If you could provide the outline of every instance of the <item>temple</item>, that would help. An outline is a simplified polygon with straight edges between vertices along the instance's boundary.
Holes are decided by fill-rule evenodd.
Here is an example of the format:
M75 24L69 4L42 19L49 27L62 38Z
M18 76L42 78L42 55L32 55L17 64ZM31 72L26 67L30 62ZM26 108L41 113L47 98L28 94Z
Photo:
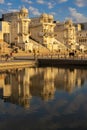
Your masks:
M53 15L48 14L44 13L38 17L34 18L29 18L29 14L28 9L27 9L24 7L17 12L13 12L4 14L2 14L2 18L0 20L0 42L1 42L0 46L2 49L2 41L4 41L10 44L16 44L14 45L20 48L26 52L31 51L31 52L35 51L39 51L40 52L44 50L46 52L56 52L60 51L66 53L68 49L69 50L78 51L76 50L86 51L87 49L87 40L86 35L87 37L87 31L86 29L82 29L82 24L74 24L70 19L63 22L55 22Z

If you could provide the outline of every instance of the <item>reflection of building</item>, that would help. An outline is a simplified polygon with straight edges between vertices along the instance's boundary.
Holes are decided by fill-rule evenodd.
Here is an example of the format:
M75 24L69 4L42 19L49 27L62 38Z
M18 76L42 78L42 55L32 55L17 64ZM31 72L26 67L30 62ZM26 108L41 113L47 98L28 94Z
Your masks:
M14 78L16 79L13 79L13 83L14 81L18 84L14 85L13 89L14 88L12 96L13 94L15 96L16 94L16 98L18 94L18 96L19 104L27 108L27 106L28 108L30 104L29 101L31 97L30 91L29 88L29 75L28 71L23 70L19 71L18 70L18 74L17 71Z
M0 75L0 98L3 98L5 102L6 101L13 102L11 103L17 104L26 108L28 108L30 107L30 103L31 97L35 96L39 97L43 100L46 101L51 100L53 99L55 94L55 90L60 91L60 90L69 92L69 93L73 92L76 88L81 88L84 83L85 80L87 80L87 74L85 70L67 69L49 68L24 68L26 69L17 70L13 70L5 72L7 73L1 74Z
M11 95L11 86L10 75L7 76L6 74L1 74L0 77L0 97L5 98L3 99L10 97Z
M29 107L30 104L29 101L31 97L31 95L29 89L29 80L28 78L30 77L26 77L29 75L29 72L27 76L27 73L28 71L21 70L17 71L19 70L13 70L15 71L11 71L6 74L3 78L4 79L0 79L1 83L0 81L1 91L2 89L4 90L0 92L2 92L2 96L5 101L7 100L13 103L18 104L25 107Z
M54 81L55 76L57 72L56 69L51 68L47 68L44 72L44 86L42 94L45 101L46 100L53 99L54 97L55 90Z
M80 71L75 69L73 70L66 69L66 70L63 69L59 69L58 73L59 74L55 76L55 86L56 86L58 90L65 90L70 93L71 91L72 93L77 86L78 88L81 87L84 82L82 77L83 77L80 73ZM85 75L84 76L85 78Z
M31 82L30 87L30 89L32 96L40 96L43 100L47 101L53 99L54 97L55 90L54 81L54 74L52 73L52 69L50 68L48 68L42 71L38 71L38 73L34 76L32 77L30 81L31 81L30 84Z

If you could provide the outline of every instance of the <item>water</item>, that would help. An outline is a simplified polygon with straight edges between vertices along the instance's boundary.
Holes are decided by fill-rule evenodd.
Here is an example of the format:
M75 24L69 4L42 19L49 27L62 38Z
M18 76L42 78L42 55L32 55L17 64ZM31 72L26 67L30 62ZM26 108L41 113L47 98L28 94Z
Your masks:
M22 69L6 70L5 72L1 72L0 75L0 130L56 130L59 128L87 128L87 75L87 70L85 69L73 69L55 68L46 67L44 68L28 68Z

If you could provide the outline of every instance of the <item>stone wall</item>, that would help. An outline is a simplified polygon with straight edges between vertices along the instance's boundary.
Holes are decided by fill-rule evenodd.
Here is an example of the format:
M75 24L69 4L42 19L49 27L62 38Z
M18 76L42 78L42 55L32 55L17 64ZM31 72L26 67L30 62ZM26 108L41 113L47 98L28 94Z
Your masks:
M43 35L41 35L42 33L42 29L43 29L41 24L39 25L30 26L30 37L36 41L41 44L43 43Z

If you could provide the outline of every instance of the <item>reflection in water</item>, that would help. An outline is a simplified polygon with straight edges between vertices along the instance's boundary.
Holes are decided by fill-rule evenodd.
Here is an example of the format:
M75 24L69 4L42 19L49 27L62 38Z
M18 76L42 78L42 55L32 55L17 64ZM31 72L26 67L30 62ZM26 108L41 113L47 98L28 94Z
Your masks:
M71 92L73 92L75 88L80 88L84 83L86 75L87 75L84 70L75 70L77 69L72 70L66 69L67 70L61 69L63 70L59 69L57 75L55 77L55 85L58 90L61 89L70 93Z
M30 98L31 100L33 96L41 97L45 102L46 101L54 99L54 97L56 90L67 91L65 92L71 93L77 88L81 88L84 83L85 83L87 75L87 72L84 70L74 69L72 70L68 69L50 68L24 68L26 69L17 70L19 69L14 70L10 70L5 73L1 73L0 76L0 97L4 99L4 101L8 101L14 103L14 104L18 104L27 108L28 107L30 106Z
M87 75L87 70L81 69L70 69L56 68L52 68L48 67L50 68L30 68L11 70L5 71L7 72L0 73L0 122L5 122L0 124L0 129L2 129L6 128L14 130L14 129L18 129L35 130L37 129L42 130L48 129L51 130L56 130L59 128L74 128L78 127L87 128ZM26 108L28 109L23 109ZM5 127L8 126L10 127Z

